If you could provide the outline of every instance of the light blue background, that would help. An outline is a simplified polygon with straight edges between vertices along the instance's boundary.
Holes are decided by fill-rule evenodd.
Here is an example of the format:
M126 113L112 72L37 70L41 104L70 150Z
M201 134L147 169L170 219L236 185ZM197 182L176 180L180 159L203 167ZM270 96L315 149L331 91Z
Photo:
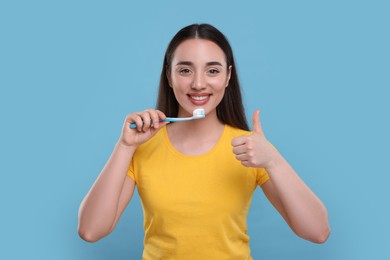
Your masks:
M261 121L267 137L280 151L328 208L332 232L327 244L318 245L307 242L294 235L258 189L255 194L248 219L252 253L255 259L390 259L389 246L389 144L390 35L390 6L388 1L242 1L198 1L71 1L1 1L0 6L0 142L0 186L1 214L0 259L139 259L142 253L143 217L138 195L134 197L115 230L111 235L94 244L85 243L77 236L77 215L79 204L107 160L118 137L125 114L154 106L163 55L169 40L182 27L195 22L209 22L227 35L234 49L249 120L256 107L262 110Z

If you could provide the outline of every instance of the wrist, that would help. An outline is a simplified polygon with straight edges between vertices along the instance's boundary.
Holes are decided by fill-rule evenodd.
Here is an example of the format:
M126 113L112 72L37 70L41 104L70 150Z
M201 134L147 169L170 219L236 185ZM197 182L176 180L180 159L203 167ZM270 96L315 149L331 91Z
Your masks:
M130 145L126 144L121 141L118 141L116 144L115 148L126 152L134 153L138 146L139 145Z
M274 156L272 158L267 164L264 168L269 173L274 171L283 166L284 159L283 158L280 154L276 152Z

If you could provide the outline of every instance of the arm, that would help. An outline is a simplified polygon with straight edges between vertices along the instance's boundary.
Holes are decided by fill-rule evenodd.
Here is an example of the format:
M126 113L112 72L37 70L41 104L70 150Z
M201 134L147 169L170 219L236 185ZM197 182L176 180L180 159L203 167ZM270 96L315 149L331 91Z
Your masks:
M135 149L130 149L118 143L114 149L112 154L102 171L80 205L79 212L79 221L78 232L81 238L89 242L94 242L109 234L113 229L122 212L130 200L134 192L135 184L133 180L126 176L130 161ZM122 205L120 211L118 205Z
M127 173L129 165L134 153L139 145L145 142L155 135L166 123L159 123L159 119L165 119L165 115L162 112L151 109L142 113L136 113L128 115L123 126L121 136L106 164L93 185L81 203L79 210L79 215L78 232L81 238L90 242L94 242L109 234L113 230L123 211L131 199L135 187L135 183L131 178L127 177ZM136 129L130 129L130 124L134 122L138 125Z
M288 162L279 155L277 157L281 160L273 166L266 169L270 176L270 180L262 185L263 192L276 209L279 211L291 228L297 235L307 240L317 243L324 243L328 238L330 231L328 220L327 210L320 200L299 177L288 163Z
M299 177L294 170L288 163L272 146L266 139L261 128L259 116L259 111L256 111L253 116L253 134L249 136L244 136L236 138L232 141L233 151L244 166L250 167L265 168L270 176L270 180L262 185L263 191L267 197L297 235L303 238L316 243L322 243L326 241L330 232L327 213L326 209L322 203L317 197L306 185Z

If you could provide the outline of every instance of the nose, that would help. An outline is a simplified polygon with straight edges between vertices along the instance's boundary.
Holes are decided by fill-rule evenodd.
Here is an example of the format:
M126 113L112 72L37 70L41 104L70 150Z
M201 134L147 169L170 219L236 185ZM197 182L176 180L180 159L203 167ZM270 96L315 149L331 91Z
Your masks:
M194 90L202 90L206 88L206 84L205 75L204 75L201 73L196 73L194 77L193 84L192 82L191 88Z

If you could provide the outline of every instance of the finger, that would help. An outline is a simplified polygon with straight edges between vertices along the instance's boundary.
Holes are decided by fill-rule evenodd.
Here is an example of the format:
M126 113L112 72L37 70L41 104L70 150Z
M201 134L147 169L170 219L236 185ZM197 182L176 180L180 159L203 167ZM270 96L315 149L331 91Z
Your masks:
M240 161L243 166L247 167L251 166L250 165L249 161L243 160L245 161Z
M159 122L159 127L156 129L158 130L165 126L166 125L170 123L171 122Z
M151 126L156 129L159 128L159 122L160 124L159 119L157 115L158 114L151 114L151 124L152 122Z
M242 154L240 154L236 155L236 159L240 161L247 161L251 158L249 158L248 154L244 153Z
M136 125L136 128L138 132L142 132L143 122L142 117L139 115L137 115L134 121L135 121Z
M147 131L150 127L151 123L151 118L149 112L145 111L141 114L141 116L143 121L143 125L142 129L143 131Z
M248 136L241 136L234 138L231 143L232 146L234 147L238 146L243 145L246 143L247 137Z
M160 110L156 110L156 111L158 115L161 120L165 120L166 119L166 115L161 111Z
M244 145L239 145L241 146L235 146L233 149L233 153L237 155L241 154L246 153L247 149L248 148Z
M259 134L263 134L262 125L261 127L260 118L260 111L258 110L256 110L253 115L252 119L253 127L253 132Z
M149 112L149 113L151 120L151 126L156 129L159 128L159 116L156 110L152 109L148 110Z
M164 126L168 124L169 123L171 122L160 122L166 119L166 115L161 111L159 110L155 110L157 116L156 118L156 122L158 122L157 126L161 125L160 126L162 125L160 124L165 123L162 126ZM156 127L158 128L160 127Z
M131 124L135 122L133 114L128 114L125 119L124 124L125 127L129 128Z

